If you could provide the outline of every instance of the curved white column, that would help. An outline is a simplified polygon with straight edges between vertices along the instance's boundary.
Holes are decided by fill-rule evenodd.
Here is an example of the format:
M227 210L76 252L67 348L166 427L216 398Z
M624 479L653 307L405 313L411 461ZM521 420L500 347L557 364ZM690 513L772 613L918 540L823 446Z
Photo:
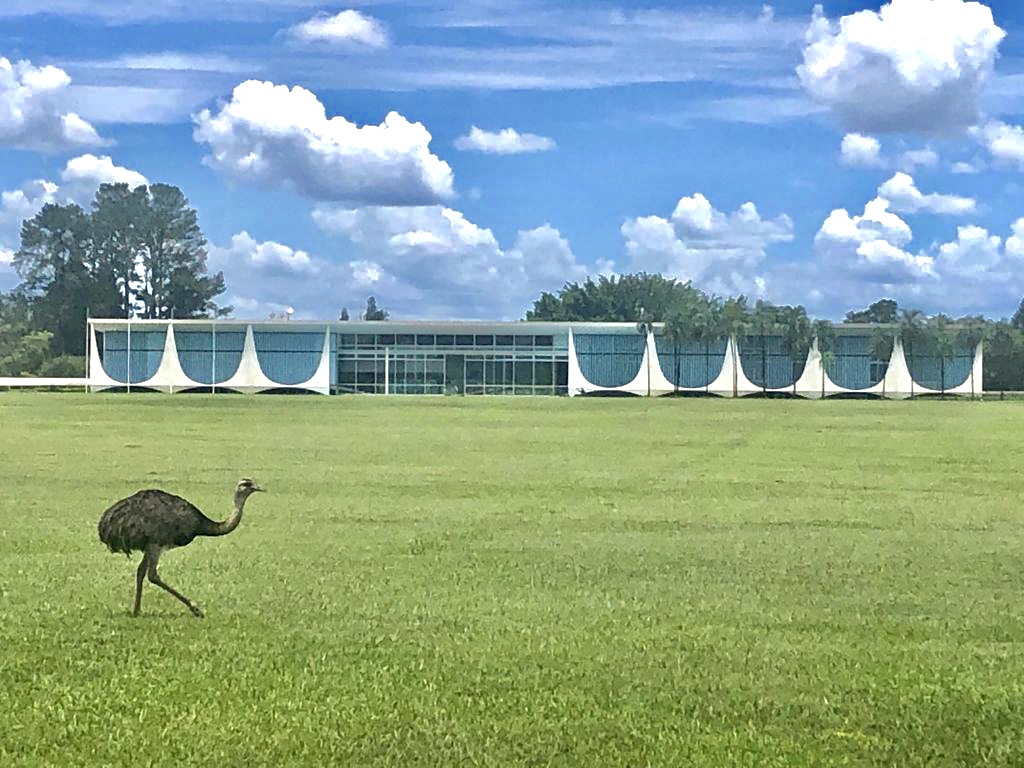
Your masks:
M259 362L255 347L252 325L247 323L243 349L238 367L233 375L225 382L216 384L217 388L227 388L246 393L253 393L263 390L281 387L264 374Z
M931 392L929 390L914 384L907 362L901 337L897 336L894 341L893 349L889 364L881 388L885 391L885 396L895 399L905 399L914 394Z
M88 387L90 391L121 387L125 385L111 378L106 372L101 359L98 348L95 328L90 325L89 332L91 334L90 343L91 350L90 357Z
M591 391L595 387L586 378L582 373L576 353L573 329L570 326L568 336L568 358L567 387L569 396L575 396Z
M709 385L707 391L725 397L733 397L735 392L737 368L737 360L735 354L735 346L731 335L727 340L722 366L718 375ZM742 371L738 372L742 375Z
M650 392L652 396L659 396L675 392L677 389L664 373L657 350L655 333L648 333L645 348L645 363L651 367L650 386ZM643 389L642 394L647 394L647 380L645 375L643 382ZM690 388L679 387L680 392ZM645 370L642 364L641 373Z
M287 388L308 390L327 395L330 394L330 371L331 367L330 350L330 331L329 327L325 327L324 336L324 344L320 362L316 371L312 377L307 381L297 385L292 385Z
M735 381L735 392L737 396L741 396L763 392L762 388L756 385L747 377L743 368L738 342L734 336L729 339L734 353L732 359Z
M821 354L815 340L808 352L803 371L801 375L793 385L769 391L794 393L799 396L815 399L821 397L822 383L824 372Z
M134 385L169 393L186 389L205 386L193 380L183 371L176 347L176 342L173 321L166 326L165 344L160 364L154 375L145 381Z

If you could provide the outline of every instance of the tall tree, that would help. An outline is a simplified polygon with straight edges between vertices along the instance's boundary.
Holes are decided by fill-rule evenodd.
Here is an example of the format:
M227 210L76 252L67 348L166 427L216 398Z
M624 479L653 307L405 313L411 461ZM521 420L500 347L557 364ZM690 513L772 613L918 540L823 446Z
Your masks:
M214 299L225 290L223 274L207 275L207 241L199 228L197 213L179 188L164 184L152 184L148 190L149 195L146 213L142 219L141 236L143 247L141 264L143 313L145 317L154 319L203 317L227 313L228 309L219 309Z
M636 308L642 305L656 322L662 322L700 295L700 291L687 282L681 282L658 274L638 273L625 275L599 276L596 280L588 277L583 283L567 283L557 294L543 293L526 314L527 321L579 321L636 322Z
M41 370L50 354L50 348L52 336L48 331L34 330L31 315L31 304L27 296L17 290L9 293L0 293L0 376L16 377L36 374Z
M139 266L145 249L144 230L149 219L149 200L146 186L138 186L133 190L126 184L101 184L93 200L91 218L96 277L100 293L111 293L110 298L102 297L89 309L94 316L132 317L142 310L142 305L136 300L142 289Z
M50 203L45 205L35 216L23 222L21 233L21 246L13 260L14 267L22 281L21 288L31 301L34 328L52 332L52 351L57 355L84 354L87 311L96 288L91 271L91 226L89 217L77 204L59 205Z
M883 324L898 323L900 316L898 304L895 300L886 298L874 302L867 309L858 311L854 310L847 312L844 318L843 323L862 323Z

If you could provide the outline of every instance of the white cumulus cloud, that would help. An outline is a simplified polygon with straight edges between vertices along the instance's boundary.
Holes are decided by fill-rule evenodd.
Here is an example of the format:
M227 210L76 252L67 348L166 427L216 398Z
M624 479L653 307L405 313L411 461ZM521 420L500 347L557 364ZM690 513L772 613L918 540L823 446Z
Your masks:
M115 165L111 157L106 155L98 157L92 154L85 154L69 160L61 173L61 177L66 185L83 185L89 188L89 193L94 192L99 185L105 183L123 183L133 187L148 184L147 178L137 171L124 167Z
M457 138L455 142L455 148L466 151L475 151L493 154L515 154L541 152L555 149L556 145L555 141L551 138L529 133L520 133L511 128L506 128L496 132L489 132L481 129L476 126L472 126L468 134Z
M235 308L235 316L259 319L273 314L279 315L289 308L294 309L298 318L319 319L336 317L342 305L354 309L372 293L384 288L390 297L394 293L393 280L379 271L374 264L364 261L341 258L326 258L274 241L259 241L245 230L234 235L227 245L211 244L209 248L209 264L211 271L223 271L229 292L225 302Z
M817 6L807 32L803 63L797 70L802 84L811 96L829 108L847 129L866 133L901 132L951 133L964 130L978 121L978 100L990 76L1004 31L995 25L990 8L980 3L961 0L892 0L877 11L863 10L832 21L824 16L821 6Z
M868 167L884 165L881 155L881 144L876 138L855 133L849 133L844 136L841 143L841 159L844 164L854 166L863 166Z
M283 186L315 200L343 202L354 205L430 205L453 196L453 176L450 166L430 151L431 135L421 123L412 123L396 112L389 113L382 124L359 126L338 115L328 119L324 106L313 93L301 87L289 87L268 82L247 81L235 87L231 100L216 113L206 110L196 116L195 140L209 147L210 153L203 161L231 179Z
M884 293L906 304L955 315L980 313L1000 315L1016 305L1024 291L1024 217L1012 223L1012 234L1005 239L977 225L957 226L955 239L942 243L934 243L924 250L912 250L913 233L909 225L889 209L889 201L880 197L869 201L862 216L852 216L844 209L832 211L815 237L816 260L783 265L778 271L788 279L787 287L794 298L817 289L829 298L819 297L819 303L837 309L866 304Z
M630 269L660 272L682 280L691 280L702 289L729 294L740 292L757 295L764 292L765 282L760 272L769 245L793 240L793 225L791 219L784 214L772 219L763 219L752 201L745 203L732 213L727 214L715 209L706 197L698 193L680 199L671 217L649 216L628 219L621 228L630 260Z
M996 121L991 121L972 130L972 135L987 148L994 161L1005 164L1015 165L1024 170L1024 128Z
M900 171L878 188L878 195L889 202L894 211L906 213L924 212L948 215L962 215L974 212L976 208L975 200L954 195L934 193L924 194L917 187L912 177Z
M939 157L937 153L930 148L926 147L918 150L908 150L901 155L899 161L899 166L910 173L919 167L933 167L937 165L939 161Z
M91 125L74 112L68 110L68 89L72 79L62 70L52 66L35 67L28 61L12 62L0 56L0 145L45 151L54 151L78 147L106 144Z
M833 210L824 222L815 237L815 251L826 267L834 270L830 278L836 281L843 272L856 274L859 279L876 284L891 284L920 279L932 274L933 259L929 256L912 254L904 249L914 237L910 226L889 209L889 202L881 198L876 198L867 204L861 216L851 216L846 209Z
M353 44L370 48L386 48L389 44L389 35L384 25L378 20L354 10L346 10L333 15L322 13L289 29L288 34L294 39L306 42L322 42L334 44Z
M584 279L588 270L578 261L565 238L551 225L520 231L512 245L501 245L491 230L477 225L458 211L440 206L412 207L367 207L356 209L320 207L314 213L314 220L321 229L343 236L353 247L356 255L374 264L379 273L393 278L392 295L398 296L406 313L430 317L517 318L543 290L557 290L567 281Z
M244 231L233 236L229 247L211 249L211 253L215 252L220 260L259 269L267 273L275 272L316 274L318 267L307 252L293 249L283 244L272 241L257 242L248 232Z
M960 161L953 163L950 169L953 174L962 175L973 175L979 173L980 171L978 164L965 161Z

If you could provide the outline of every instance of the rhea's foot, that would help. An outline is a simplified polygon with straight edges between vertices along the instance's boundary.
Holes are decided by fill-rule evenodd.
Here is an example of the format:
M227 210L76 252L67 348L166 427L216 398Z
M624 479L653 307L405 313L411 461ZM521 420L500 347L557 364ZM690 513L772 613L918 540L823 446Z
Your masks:
M198 618L204 618L204 613L198 605L194 603L190 603L189 607L193 615Z

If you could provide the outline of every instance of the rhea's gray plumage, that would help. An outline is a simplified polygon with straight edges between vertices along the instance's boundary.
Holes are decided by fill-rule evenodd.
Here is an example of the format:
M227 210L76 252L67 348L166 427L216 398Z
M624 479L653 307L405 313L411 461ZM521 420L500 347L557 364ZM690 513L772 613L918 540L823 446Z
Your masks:
M163 582L157 570L158 557L166 550L186 546L199 536L221 536L232 532L240 523L246 501L251 494L265 490L248 478L244 478L237 484L234 495L234 510L231 516L223 522L216 522L207 517L196 507L185 499L158 489L142 490L111 505L102 515L98 525L99 538L113 552L120 552L130 556L131 551L143 552L143 558L137 571L135 603L133 615L137 616L140 610L142 585L145 577L180 600L198 617L204 615L199 606Z

